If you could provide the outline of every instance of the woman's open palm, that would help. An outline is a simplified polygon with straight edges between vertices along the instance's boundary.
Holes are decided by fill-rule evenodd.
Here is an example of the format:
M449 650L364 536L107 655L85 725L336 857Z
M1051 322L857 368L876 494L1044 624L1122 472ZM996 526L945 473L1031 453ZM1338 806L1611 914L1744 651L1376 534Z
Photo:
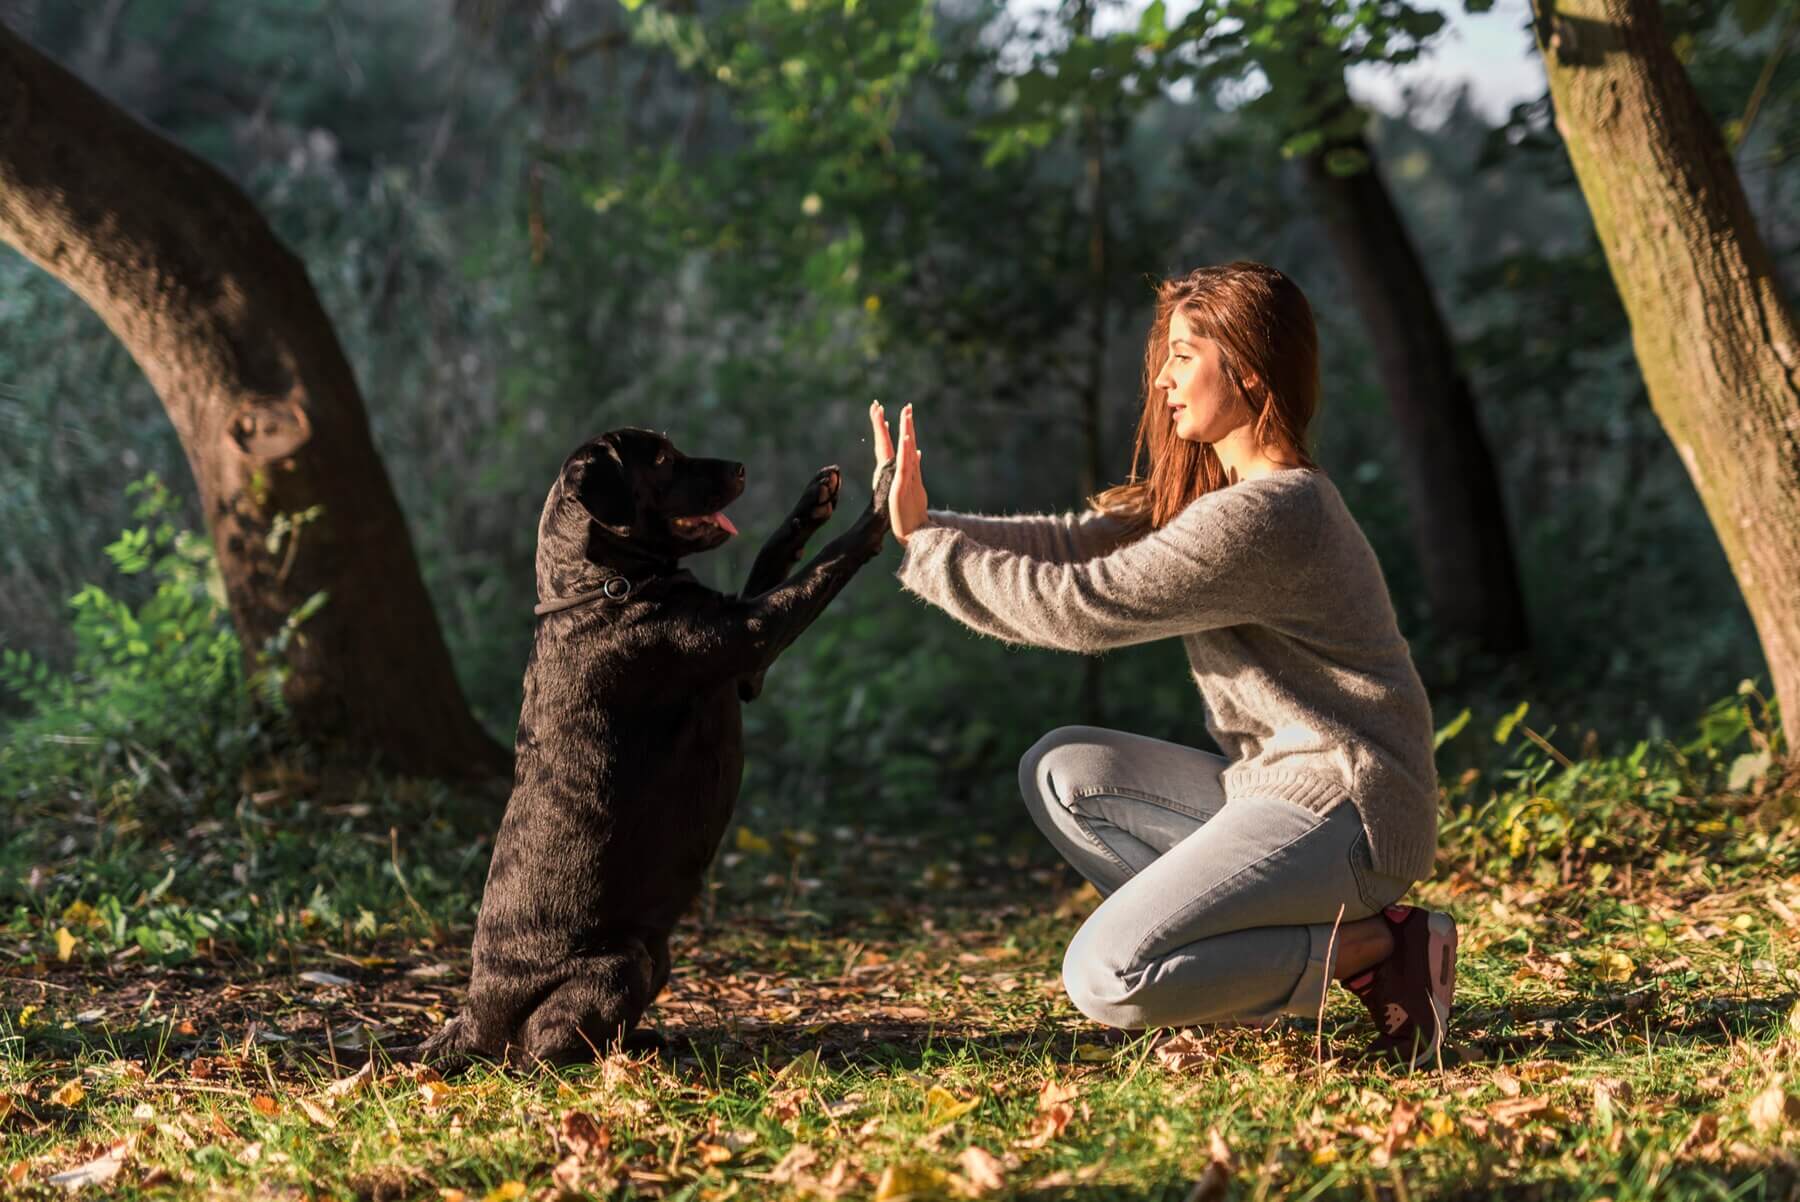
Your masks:
M913 417L912 407L909 403L902 411L899 455L889 500L889 517L895 537L902 543L926 521L927 502ZM871 404L870 413L876 453L876 476L878 480L881 467L896 456L882 405L876 401Z

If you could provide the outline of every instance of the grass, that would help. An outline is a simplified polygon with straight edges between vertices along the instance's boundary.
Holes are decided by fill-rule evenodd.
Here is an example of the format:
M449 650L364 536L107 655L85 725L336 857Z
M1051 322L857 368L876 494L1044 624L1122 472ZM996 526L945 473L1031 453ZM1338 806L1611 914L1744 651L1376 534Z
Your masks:
M678 934L675 978L651 1016L674 1044L664 1059L618 1058L560 1073L481 1070L448 1082L386 1061L378 1048L412 1044L454 1010L466 978L468 937L499 802L408 781L321 779L277 762L226 786L156 774L36 790L0 823L0 1193L61 1197L55 1175L83 1169L118 1196L424 1199L838 1197L1420 1198L1424 1197L1759 1198L1793 1195L1800 1100L1788 1091L1800 1049L1800 848L1789 788L1763 777L1724 791L1721 752L1656 746L1614 759L1570 759L1529 731L1506 770L1454 780L1438 874L1418 896L1456 913L1464 933L1454 1054L1444 1070L1403 1075L1353 1059L1368 1030L1355 1001L1334 989L1321 1024L1123 1035L1088 1024L1067 1004L1056 975L1062 947L1094 899L1037 839L1015 802L999 794L909 813L797 814L751 798L699 909Z

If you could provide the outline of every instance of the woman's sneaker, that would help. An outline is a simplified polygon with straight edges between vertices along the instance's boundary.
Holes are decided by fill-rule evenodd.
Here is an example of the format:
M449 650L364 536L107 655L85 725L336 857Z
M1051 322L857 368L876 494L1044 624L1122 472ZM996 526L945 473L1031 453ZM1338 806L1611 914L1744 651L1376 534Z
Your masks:
M1407 1064L1409 1070L1441 1056L1454 994L1457 928L1450 914L1406 906L1392 906L1382 911L1397 944L1394 953L1381 964L1344 984L1366 1004L1380 1033L1368 1048L1369 1054L1384 1056Z

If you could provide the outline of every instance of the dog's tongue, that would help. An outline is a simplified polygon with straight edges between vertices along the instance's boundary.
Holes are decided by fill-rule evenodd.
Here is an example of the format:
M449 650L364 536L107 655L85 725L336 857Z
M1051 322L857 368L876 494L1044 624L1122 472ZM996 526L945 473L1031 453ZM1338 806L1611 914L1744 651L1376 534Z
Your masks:
M719 512L712 515L712 520L730 535L738 535L738 530L723 512Z

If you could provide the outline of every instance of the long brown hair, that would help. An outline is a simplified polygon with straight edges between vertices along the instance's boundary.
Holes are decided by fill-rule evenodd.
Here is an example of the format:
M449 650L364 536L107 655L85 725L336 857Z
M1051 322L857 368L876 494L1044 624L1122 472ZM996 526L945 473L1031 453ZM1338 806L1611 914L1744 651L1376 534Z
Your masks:
M1319 394L1317 334L1311 308L1300 288L1278 270L1256 262L1235 261L1224 265L1202 267L1157 284L1155 315L1146 343L1143 380L1143 405L1128 480L1089 499L1093 507L1148 529L1159 529L1196 498L1227 485L1226 473L1212 445L1185 441L1175 433L1163 393L1154 386L1167 360L1169 322L1179 310L1196 333L1220 344L1223 371L1254 414L1254 434L1259 445L1277 447L1307 470L1320 470L1307 450L1307 429L1317 409ZM1261 382L1253 395L1242 383L1252 373Z

